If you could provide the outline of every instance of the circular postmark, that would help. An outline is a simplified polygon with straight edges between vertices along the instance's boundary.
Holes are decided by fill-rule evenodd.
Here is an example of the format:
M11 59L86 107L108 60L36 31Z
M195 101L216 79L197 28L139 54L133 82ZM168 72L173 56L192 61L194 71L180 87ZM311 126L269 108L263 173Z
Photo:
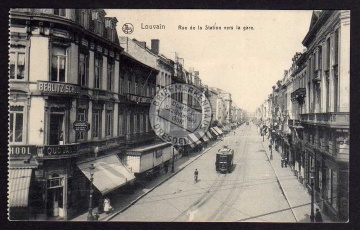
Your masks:
M130 23L125 23L122 27L122 31L126 34L131 34L134 30L134 28L132 24Z
M170 143L174 146L194 145L199 143L201 138L207 131L210 125L212 117L211 105L204 92L192 85L184 84L171 84L159 90L154 97L151 103L149 113L150 122L153 129L159 138L166 142Z

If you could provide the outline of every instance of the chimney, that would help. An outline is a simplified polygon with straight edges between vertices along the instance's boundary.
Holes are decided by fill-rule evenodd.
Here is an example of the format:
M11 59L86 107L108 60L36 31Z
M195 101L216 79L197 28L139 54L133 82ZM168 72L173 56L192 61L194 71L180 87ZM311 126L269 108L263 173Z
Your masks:
M159 39L151 39L151 50L153 53L158 55L159 53Z
M144 41L138 41L138 43L142 48L146 49L146 42Z

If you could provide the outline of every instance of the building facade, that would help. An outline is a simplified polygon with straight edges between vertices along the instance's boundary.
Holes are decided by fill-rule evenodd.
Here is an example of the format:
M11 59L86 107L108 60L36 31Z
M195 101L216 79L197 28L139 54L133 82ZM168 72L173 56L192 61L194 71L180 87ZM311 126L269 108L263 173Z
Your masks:
M270 96L271 100L272 124L270 124L272 141L278 146L283 157L287 158L299 180L312 193L312 184L314 188L315 200L326 214L339 221L347 221L349 216L349 145L350 135L349 128L350 102L350 12L346 10L324 11L314 11L312 17L309 30L302 42L306 49L303 53L296 53L291 68L285 73L284 78L275 85ZM257 118L262 117L260 107L257 111Z

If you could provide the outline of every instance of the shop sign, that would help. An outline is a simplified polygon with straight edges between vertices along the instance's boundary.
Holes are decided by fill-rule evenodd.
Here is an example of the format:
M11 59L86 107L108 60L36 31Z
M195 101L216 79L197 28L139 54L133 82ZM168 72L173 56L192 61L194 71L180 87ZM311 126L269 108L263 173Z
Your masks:
M76 144L70 144L68 145L47 145L43 147L43 155L49 156L56 155L67 155L76 154L78 151L78 145Z
M41 92L53 94L66 94L75 95L79 94L81 90L80 86L72 84L55 82L48 82L38 81L37 84L37 89Z
M18 145L16 146L9 146L9 155L12 156L18 156L33 155L37 155L37 147L34 145Z
M90 128L90 123L89 123L86 121L75 121L73 124L73 129L76 131L85 131L87 132Z
M127 97L127 99L134 102L145 103L151 103L151 98L141 96L133 95L128 94Z

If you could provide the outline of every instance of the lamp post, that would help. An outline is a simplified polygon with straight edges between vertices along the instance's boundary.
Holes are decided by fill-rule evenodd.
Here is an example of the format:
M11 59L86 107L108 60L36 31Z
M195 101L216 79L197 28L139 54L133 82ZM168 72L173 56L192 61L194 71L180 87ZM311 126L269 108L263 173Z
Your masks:
M172 160L171 174L172 173L174 173L174 146L172 146L173 155Z
M315 218L314 213L314 169L312 168L310 172L311 174L311 178L310 176L311 182L311 208L310 221L313 222L314 222L314 216Z
M92 213L92 200L93 188L92 190L93 180L94 171L95 169L94 164L91 164L90 168L89 166L90 174L90 188L89 205L89 212L87 218L88 221L93 221L95 219Z

